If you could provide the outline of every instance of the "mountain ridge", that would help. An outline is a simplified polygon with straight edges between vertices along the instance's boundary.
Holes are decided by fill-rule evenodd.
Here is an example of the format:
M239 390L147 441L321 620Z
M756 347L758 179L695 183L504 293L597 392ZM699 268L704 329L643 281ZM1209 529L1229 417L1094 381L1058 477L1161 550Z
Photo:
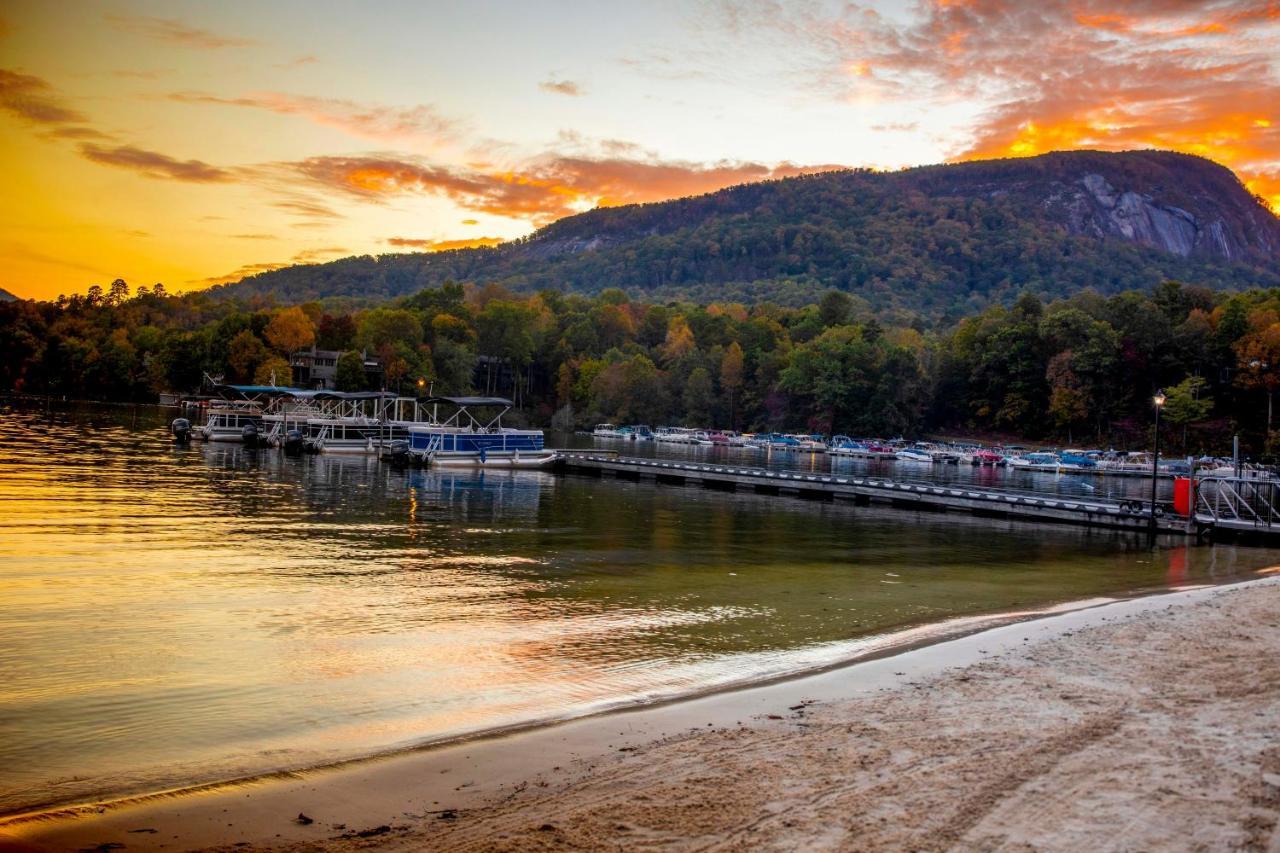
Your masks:
M617 286L650 299L809 301L831 287L860 296L873 306L936 314L1010 301L1026 288L1054 298L1090 287L1106 293L1149 286L1168 277L1219 288L1280 285L1280 221L1225 167L1201 157L1164 151L1064 151L1032 157L925 166L890 173L842 170L737 186L700 196L595 210L558 220L529 236L496 247L425 254L365 256L265 273L216 289L220 296L267 295L290 302L336 296L395 297L450 280L501 284L519 292L550 288L590 293Z

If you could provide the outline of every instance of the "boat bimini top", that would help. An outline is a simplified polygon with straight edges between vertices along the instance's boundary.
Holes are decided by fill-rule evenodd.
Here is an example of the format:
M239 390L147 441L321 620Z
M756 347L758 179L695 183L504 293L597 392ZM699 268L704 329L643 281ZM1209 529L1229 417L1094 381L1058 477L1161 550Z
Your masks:
M429 405L433 407L432 425L436 426L463 429L479 432L493 432L502 430L501 417L515 404L510 399L494 397L430 397L420 401L424 405ZM486 422L469 411L473 408L500 408L499 412ZM434 413L436 406L441 403L455 407L457 411L442 421Z

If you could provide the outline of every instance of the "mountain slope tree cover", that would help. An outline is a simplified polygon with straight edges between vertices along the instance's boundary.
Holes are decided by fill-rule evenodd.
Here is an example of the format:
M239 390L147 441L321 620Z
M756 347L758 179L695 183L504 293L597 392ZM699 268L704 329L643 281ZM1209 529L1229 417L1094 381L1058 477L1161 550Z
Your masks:
M649 301L768 302L795 307L814 302L830 289L850 294L856 303L901 319L913 314L952 320L998 303L1009 305L1025 290L1052 301L1090 288L1104 295L1150 288L1167 279L1190 281L1217 289L1280 286L1280 221L1224 167L1195 156L1155 151L1113 153L1077 151L1023 158L923 167L890 173L850 170L744 185L693 198L596 210L559 220L525 239L490 248L349 258L326 264L288 267L217 289L222 298L270 297L284 303L336 297L396 298L451 281L501 285L519 294L549 290L594 294L616 287Z
M1233 432L1241 431L1252 453L1276 452L1271 403L1280 381L1280 288L1228 294L1166 280L1151 290L1104 295L1090 289L1049 303L1026 291L1009 306L995 305L953 322L897 321L839 293L798 309L771 303L653 304L612 288L591 297L548 290L526 296L499 286L445 285L372 308L346 311L314 302L281 308L256 306L199 293L178 297L117 282L111 288L50 303L0 302L0 390L110 400L153 400L158 390L195 391L206 374L230 381L283 381L290 349L313 342L341 351L339 385L354 391L366 380L358 352L376 353L383 361L388 389L412 392L419 378L432 382L437 394L480 392L513 397L529 422L586 425L597 421L692 424L743 429L786 429L887 437L933 431L993 433L1120 447L1150 444L1152 391L1170 390L1168 446L1176 452L1223 451Z

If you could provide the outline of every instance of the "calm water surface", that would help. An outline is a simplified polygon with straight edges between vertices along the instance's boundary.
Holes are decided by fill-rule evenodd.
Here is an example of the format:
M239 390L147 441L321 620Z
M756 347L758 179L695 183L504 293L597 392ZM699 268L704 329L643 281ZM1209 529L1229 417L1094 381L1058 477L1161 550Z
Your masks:
M1276 551L1219 546L1148 551L1144 542L1121 534L1019 524L532 472L399 472L371 460L284 456L226 445L173 447L163 426L172 413L145 408L36 411L0 408L0 813L336 760L512 723L554 717L796 670L851 655L879 634L948 618L1197 581L1231 579L1280 561Z

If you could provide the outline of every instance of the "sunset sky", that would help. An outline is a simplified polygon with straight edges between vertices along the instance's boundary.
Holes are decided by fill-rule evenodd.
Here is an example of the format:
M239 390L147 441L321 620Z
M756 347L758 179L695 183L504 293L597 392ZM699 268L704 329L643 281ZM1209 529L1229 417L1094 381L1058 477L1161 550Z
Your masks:
M124 277L133 286L162 282L172 291L191 290L269 268L346 256L484 244L523 235L561 216L601 205L665 199L747 181L837 166L890 168L959 159L1033 154L1059 148L1168 148L1209 156L1235 169L1253 190L1280 207L1280 2L934 0L930 2L508 3L171 2L8 0L0 8L0 286L22 297L49 298Z

